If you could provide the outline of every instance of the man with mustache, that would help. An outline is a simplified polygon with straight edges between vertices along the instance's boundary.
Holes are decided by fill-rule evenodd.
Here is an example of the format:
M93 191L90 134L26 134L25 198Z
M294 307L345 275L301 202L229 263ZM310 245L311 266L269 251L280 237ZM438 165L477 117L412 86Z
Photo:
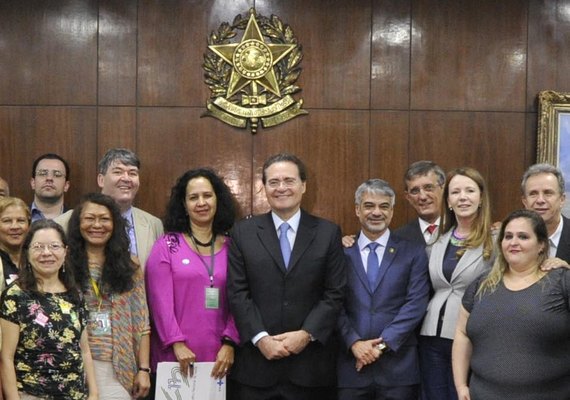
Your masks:
M65 212L64 195L68 190L70 186L70 170L67 161L57 154L52 153L48 153L40 156L34 161L32 169L32 176L30 182L31 188L34 192L34 199L30 207L31 212L32 222L43 219L54 219Z

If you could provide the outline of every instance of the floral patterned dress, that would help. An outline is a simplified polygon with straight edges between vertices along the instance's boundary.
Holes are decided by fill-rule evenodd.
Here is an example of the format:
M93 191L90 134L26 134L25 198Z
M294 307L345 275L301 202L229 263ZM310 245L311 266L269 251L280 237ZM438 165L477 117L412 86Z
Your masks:
M18 390L34 396L46 399L86 399L88 392L84 372L80 343L81 334L87 323L87 313L83 301L74 300L69 292L53 294L49 293L40 293L21 289L16 283L7 288L3 294L0 313L0 317L19 326L20 332L19 339L14 357L14 361Z

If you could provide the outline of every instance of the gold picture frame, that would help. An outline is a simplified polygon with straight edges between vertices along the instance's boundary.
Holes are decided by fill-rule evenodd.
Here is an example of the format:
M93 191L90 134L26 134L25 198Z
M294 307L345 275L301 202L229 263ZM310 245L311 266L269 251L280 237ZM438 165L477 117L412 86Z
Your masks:
M540 92L538 97L539 99L539 110L537 148L537 163L549 163L561 168L566 178L570 178L570 93L563 93L549 90Z

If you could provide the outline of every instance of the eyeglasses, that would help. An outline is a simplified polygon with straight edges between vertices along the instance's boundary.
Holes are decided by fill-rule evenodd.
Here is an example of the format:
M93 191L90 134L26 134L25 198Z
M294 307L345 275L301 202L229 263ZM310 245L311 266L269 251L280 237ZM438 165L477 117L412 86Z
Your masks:
M427 184L420 187L414 187L408 191L409 194L414 195L414 196L419 194L422 190L426 193L433 193L436 189L441 187L441 185L440 185Z
M286 188L291 188L295 186L298 182L299 181L295 178L285 178L284 180L280 180L274 179L275 180L270 180L267 182L267 186L273 189L275 189L279 187L283 184Z
M65 246L61 243L57 242L47 243L39 243L37 242L32 244L29 248L31 252L36 253L42 253L46 248L49 252L54 253L58 252L64 249Z
M49 176L51 171L51 176L54 178L61 178L65 177L65 174L61 171L57 170L53 170L41 169L36 171L36 177L40 177L45 178Z

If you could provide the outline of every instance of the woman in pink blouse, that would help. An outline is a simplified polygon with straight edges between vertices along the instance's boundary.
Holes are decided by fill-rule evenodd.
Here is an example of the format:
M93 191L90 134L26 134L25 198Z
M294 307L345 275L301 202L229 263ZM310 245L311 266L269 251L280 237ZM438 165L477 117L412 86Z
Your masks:
M234 346L238 341L238 333L229 310L226 292L227 260L229 240L225 233L233 226L236 213L235 203L228 186L210 169L195 169L187 172L180 177L172 190L165 218L165 234L156 241L147 262L145 272L149 308L153 325L153 332L151 336L151 366L154 372L159 361L179 361L182 374L187 374L194 362L215 362L211 375L216 378L224 377L229 372L234 360Z

